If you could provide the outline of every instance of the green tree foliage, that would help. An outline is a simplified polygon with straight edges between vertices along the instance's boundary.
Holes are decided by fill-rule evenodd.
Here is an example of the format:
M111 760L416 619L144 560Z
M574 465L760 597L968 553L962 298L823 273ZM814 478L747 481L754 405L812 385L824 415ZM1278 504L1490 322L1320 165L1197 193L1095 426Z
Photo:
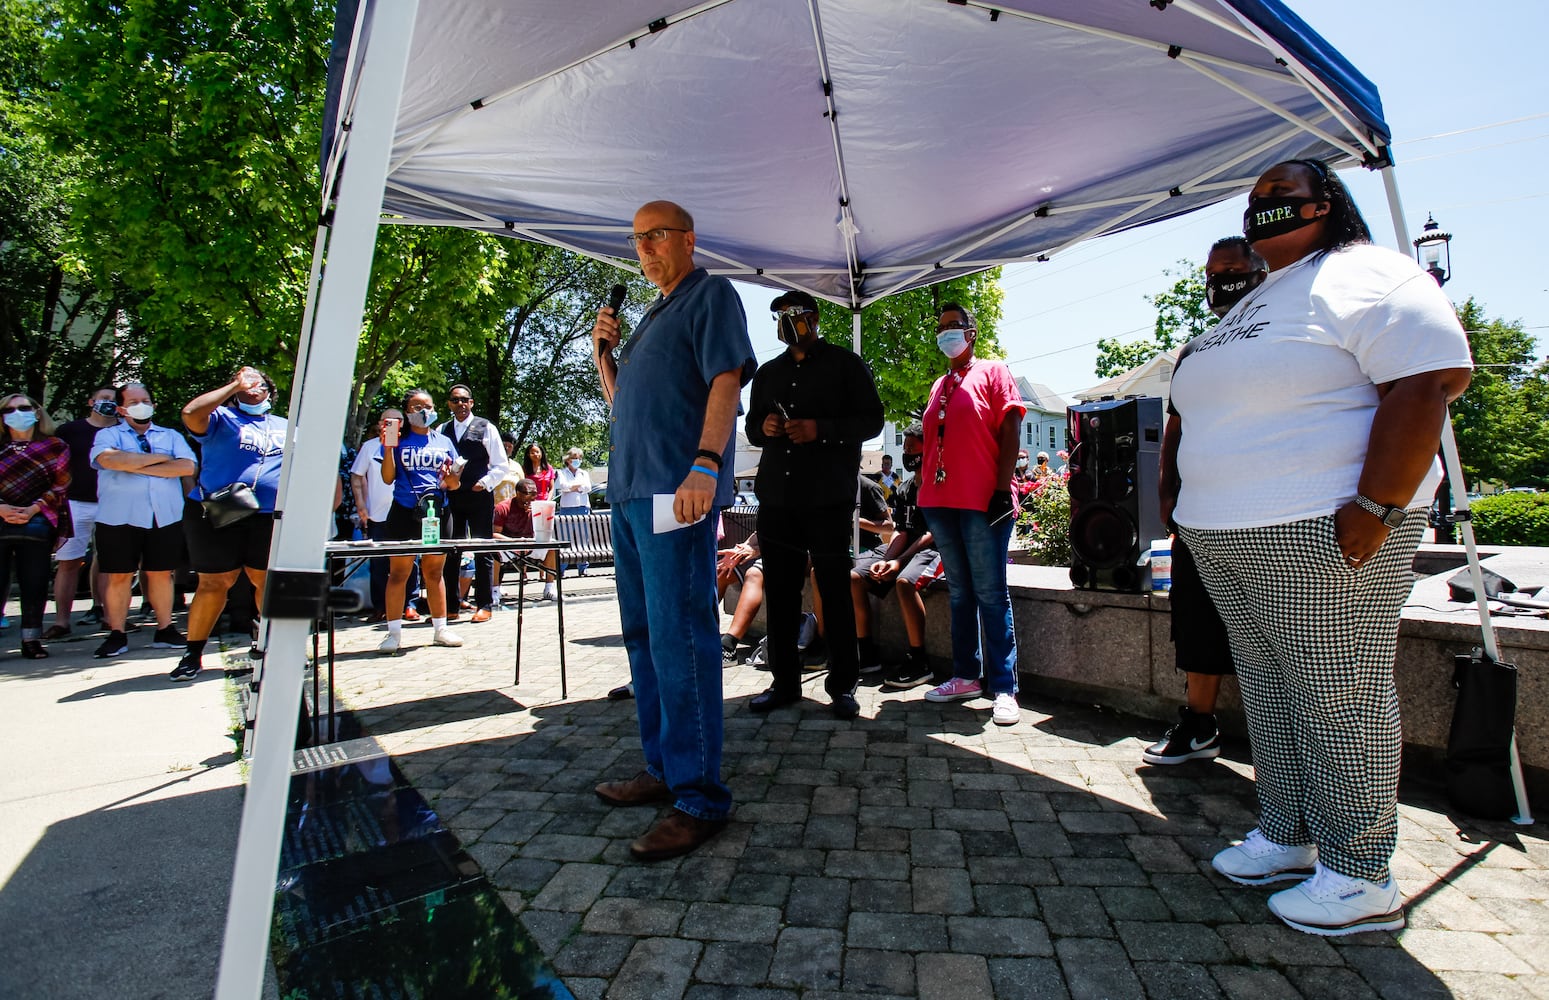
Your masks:
M59 0L59 17L46 69L56 86L47 127L55 153L78 157L71 187L71 234L66 247L98 286L121 285L128 294L135 350L172 377L213 369L232 351L272 372L282 387L289 383L304 302L317 210L317 154L326 50L331 33L332 5L316 0L244 0L175 4L157 0Z
M936 325L943 305L953 301L971 310L979 327L974 353L980 357L1004 357L995 333L1002 316L1003 293L999 284L1000 268L996 268L890 296L862 309L862 358L871 366L888 420L899 422L920 414L933 383L946 371L946 360L935 345ZM848 309L820 301L820 327L826 340L847 346L851 343L852 313Z
M47 108L51 90L40 56L55 18L53 3L42 0L0 0L0 386L30 394L55 414L74 414L92 386L104 379L111 366L116 300L97 296L95 287L76 269L69 267L62 250L68 227L67 193L77 158L52 151L37 129L38 118ZM74 339L64 336L69 329L77 332Z
M1476 367L1468 391L1452 405L1452 419L1466 478L1470 484L1487 480L1512 485L1549 485L1549 381L1545 366L1537 362L1537 344L1520 323L1487 318L1483 307L1471 298L1458 309L1459 320L1467 334Z
M1483 497L1470 503L1471 519L1477 541L1482 544L1503 545L1549 546L1549 494L1536 494L1512 492Z
M1186 260L1179 260L1178 269L1163 272L1177 279L1169 289L1155 295L1146 296L1146 301L1158 310L1151 339L1123 343L1115 338L1099 339L1096 373L1100 378L1110 378L1134 369L1159 353L1170 350L1185 343L1213 327L1217 321L1206 305L1203 267Z

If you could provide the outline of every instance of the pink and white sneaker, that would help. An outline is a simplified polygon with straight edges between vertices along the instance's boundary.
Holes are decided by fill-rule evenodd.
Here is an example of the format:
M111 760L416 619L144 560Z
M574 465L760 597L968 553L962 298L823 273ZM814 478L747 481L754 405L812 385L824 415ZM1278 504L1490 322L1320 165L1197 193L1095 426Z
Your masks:
M981 696L982 690L980 681L955 677L929 691L924 696L927 701L941 703L973 699Z

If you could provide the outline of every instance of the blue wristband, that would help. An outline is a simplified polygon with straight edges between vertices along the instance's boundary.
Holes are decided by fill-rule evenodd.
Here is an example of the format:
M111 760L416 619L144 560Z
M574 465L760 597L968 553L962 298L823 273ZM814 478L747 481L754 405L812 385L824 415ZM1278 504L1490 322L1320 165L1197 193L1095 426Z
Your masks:
M708 476L713 479L718 479L718 473L703 465L695 464L691 471L698 472Z

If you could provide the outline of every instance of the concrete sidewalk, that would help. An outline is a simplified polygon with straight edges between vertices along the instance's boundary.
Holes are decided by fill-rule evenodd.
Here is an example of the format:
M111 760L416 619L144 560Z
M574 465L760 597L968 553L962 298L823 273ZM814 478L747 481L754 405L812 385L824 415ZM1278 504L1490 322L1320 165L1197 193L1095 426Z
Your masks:
M633 703L606 701L605 692L628 677L610 580L566 581L570 700L560 700L553 605L529 605L521 686L512 687L513 612L458 629L468 642L460 651L432 648L428 627L406 629L404 656L375 656L381 631L360 625L340 632L339 691L360 720L463 842L578 997L810 1000L835 996L953 998L991 997L1500 998L1549 997L1549 848L1542 831L1448 817L1444 803L1424 787L1405 786L1395 872L1409 902L1409 929L1326 940L1290 931L1266 911L1268 891L1237 887L1211 872L1208 857L1254 824L1252 772L1242 745L1220 761L1167 768L1142 765L1139 750L1159 735L1156 725L1083 705L1025 699L1022 723L1003 729L990 725L987 701L934 706L913 692L861 689L862 719L832 720L813 673L805 704L757 718L745 706L769 676L740 665L726 669L726 775L739 801L734 821L718 839L688 858L648 866L629 859L627 843L651 823L654 809L608 809L590 791L597 781L633 774L640 766ZM1024 651L1023 668L1036 670L1036 651Z
M153 625L131 635L129 653L109 660L91 657L102 636L77 627L75 636L48 644L49 659L20 659L17 606L12 602L11 627L0 639L0 729L5 745L0 776L0 922L4 959L0 963L0 998L208 998L214 986L242 800L242 783L219 653L206 653L207 671L193 683L173 684L166 679L182 650L149 650Z

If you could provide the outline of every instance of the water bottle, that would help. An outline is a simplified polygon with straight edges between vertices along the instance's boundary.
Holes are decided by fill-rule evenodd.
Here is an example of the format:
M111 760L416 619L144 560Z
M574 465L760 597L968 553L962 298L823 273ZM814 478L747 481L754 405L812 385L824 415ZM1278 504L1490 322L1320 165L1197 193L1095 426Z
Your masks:
M1150 557L1152 592L1165 592L1170 590L1172 558L1170 537L1151 541Z
M422 522L421 543L427 545L440 545L440 525L433 498L427 501L426 509Z

